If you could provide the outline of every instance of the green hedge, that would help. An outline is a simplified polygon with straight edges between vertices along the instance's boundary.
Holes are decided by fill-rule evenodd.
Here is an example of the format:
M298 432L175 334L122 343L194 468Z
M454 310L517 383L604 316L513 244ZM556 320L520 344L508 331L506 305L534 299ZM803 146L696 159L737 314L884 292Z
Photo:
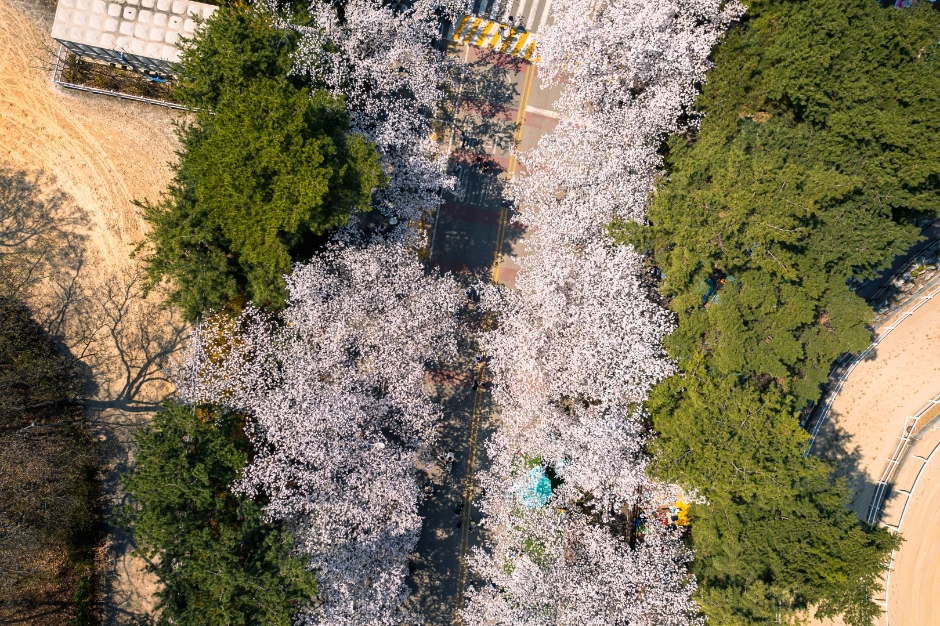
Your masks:
M769 624L812 606L823 616L844 613L848 624L868 624L881 610L871 599L897 540L882 529L867 527L847 508L851 493L826 461L803 457L809 435L799 426L799 416L818 399L834 358L868 345L872 312L850 287L873 276L919 239L916 219L936 216L940 203L940 15L925 2L909 10L883 9L872 0L752 1L747 16L715 50L715 64L696 106L704 116L698 133L671 138L666 146L666 173L651 201L650 226L614 225L618 237L648 251L663 274L662 290L678 317L678 329L666 342L682 371L655 388L649 403L654 428L661 434L652 447L657 475L698 489L709 503L693 508L694 570L699 581L698 598L714 624Z

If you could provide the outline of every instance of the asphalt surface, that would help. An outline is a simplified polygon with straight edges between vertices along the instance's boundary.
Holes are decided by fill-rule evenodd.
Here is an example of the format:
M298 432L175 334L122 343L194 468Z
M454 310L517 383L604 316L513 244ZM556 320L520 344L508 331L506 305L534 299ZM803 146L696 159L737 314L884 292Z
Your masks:
M557 118L550 110L558 90L541 90L534 66L520 59L471 47L453 46L452 53L465 60L468 71L461 89L454 96L445 141L451 151L451 166L461 182L458 193L446 196L436 216L430 254L431 265L453 273L469 285L479 281L497 281L512 288L518 268L512 257L523 255L524 229L514 221L511 209L503 200L503 190L520 168L513 154L513 148L524 151L534 147L540 137L554 128ZM466 554L484 538L475 525L480 521L478 472L487 466L485 443L498 418L486 382L485 364L475 362L480 349L474 342L474 332L488 327L492 320L472 309L464 322L469 332L458 361L430 375L446 414L441 429L439 454L454 453L455 460L449 472L440 461L422 469L424 481L433 481L434 490L421 507L425 525L412 562L410 585L413 592L406 604L426 625L459 624L456 611L463 604L463 590L475 580L466 567Z

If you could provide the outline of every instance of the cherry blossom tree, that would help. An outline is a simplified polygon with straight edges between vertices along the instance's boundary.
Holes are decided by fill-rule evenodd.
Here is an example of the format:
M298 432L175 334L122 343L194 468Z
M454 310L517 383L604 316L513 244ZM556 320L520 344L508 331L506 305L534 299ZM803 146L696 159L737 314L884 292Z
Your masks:
M176 373L181 396L189 401L221 403L247 414L247 431L258 452L235 489L268 499L267 514L290 525L320 584L321 596L300 618L308 624L396 624L412 619L399 609L408 594L406 557L413 550L421 528L414 463L435 441L440 410L423 388L425 367L430 361L452 357L456 352L454 316L464 299L454 280L427 275L412 246L420 245L423 234L408 224L437 206L442 190L454 188L455 180L446 174L446 156L433 139L431 121L456 73L456 63L431 45L439 30L438 13L456 14L460 2L436 6L429 0L417 0L405 8L371 0L344 1L341 20L330 3L312 3L313 26L298 26L282 19L280 25L303 33L294 71L307 74L346 101L354 131L377 143L389 183L373 195L373 207L403 224L378 238L363 237L354 218L335 238L331 251L295 268L287 280L290 297L286 310L274 317L250 308L235 321L220 316L208 318L194 333L188 357Z
M539 74L544 89L561 84L561 94L554 106L562 115L553 133L542 138L535 150L519 156L528 174L514 180L512 194L522 212L522 221L539 231L542 242L557 241L580 245L601 234L615 217L644 222L647 198L662 165L658 150L664 137L680 128L680 120L692 104L698 85L704 81L710 50L731 21L743 14L743 7L735 1L724 3L719 0L676 0L652 3L635 0L558 0L552 6L554 21L538 34Z
M541 230L531 234L530 256L523 257L516 291L493 286L482 289L481 305L499 319L497 326L481 336L495 383L494 396L500 408L500 425L486 445L490 466L480 477L486 493L480 506L485 514L489 550L475 552L470 565L490 585L470 594L465 616L468 624L501 623L546 624L696 624L693 583L685 573L684 563L691 558L675 532L647 535L632 549L610 525L617 514L638 506L648 508L678 499L681 489L656 483L646 475L647 459L642 449L648 437L642 404L652 386L675 370L661 349L662 339L673 327L670 314L652 301L642 280L643 260L627 246L617 246L601 235L583 246L541 245Z
M490 364L501 393L511 394L517 403L567 399L609 405L620 402L629 404L643 401L652 385L673 372L675 368L661 349L661 339L673 329L671 314L649 299L647 289L639 278L644 268L642 259L630 249L599 238L579 250L546 249L542 244L542 234L539 230L527 242L531 253L519 260L521 269L514 291L491 287L484 291L483 306L499 315L500 326L482 337L491 357Z
M695 587L694 578L687 573L684 565L692 558L670 528L655 525L632 549L625 539L613 535L604 527L592 522L575 507L547 507L518 517L515 524L499 536L490 555L477 548L471 556L472 566L491 581L480 588L469 588L467 607L460 613L468 626L488 626L494 624L520 624L526 626L679 626L704 624L704 619L697 616L697 605L690 599Z
M391 182L375 195L374 204L384 215L412 221L438 206L442 189L453 189L456 181L446 173L447 156L432 135L431 120L438 111L445 91L453 86L460 72L459 60L438 50L433 44L440 35L440 15L454 16L466 6L466 0L439 1L417 0L405 6L384 4L379 0L351 0L343 3L343 19L339 19L332 4L316 2L310 6L317 25L300 28L304 35L298 51L295 71L308 74L336 94L344 96L351 116L351 129L376 143ZM414 236L418 232L400 228L399 235Z
M659 346L673 326L670 315L652 300L642 280L643 260L630 247L614 245L605 229L616 218L644 222L647 203L662 164L658 149L666 135L679 129L709 66L708 54L729 23L744 12L740 4L708 0L669 0L654 4L631 0L556 0L553 5L554 22L538 33L539 73L544 87L561 86L558 126L531 151L519 156L522 174L513 180L509 194L528 230L516 291L485 287L481 304L499 320L496 328L481 338L496 385L501 424L486 446L492 466L481 477L488 549L475 551L470 567L489 584L470 591L464 618L470 624L700 624L691 594L696 587L683 566L691 558L676 532L656 526L630 547L614 524L625 507L651 508L679 497L680 488L656 483L646 476L644 402L651 387L675 370Z
M216 402L247 414L249 434L258 452L235 489L256 496L263 493L268 499L267 515L288 522L317 576L321 591L320 603L302 616L308 624L398 624L403 617L398 608L408 595L406 556L413 551L422 523L416 511L420 495L415 474L415 460L434 440L440 411L423 387L426 364L456 354L454 317L464 299L454 279L428 277L412 251L399 244L374 241L365 248L341 247L296 268L287 281L290 298L286 311L273 317L250 308L237 320L214 316L195 330L188 358L176 373L181 397L191 402Z
M489 444L489 455L495 461L491 471L509 476L516 451L556 463L555 472L569 484L605 502L605 509L636 501L639 486L647 482L644 474L645 458L639 453L645 441L642 412L637 408L654 384L675 370L661 348L661 339L673 328L669 313L651 301L639 277L642 267L639 257L628 248L601 241L569 255L547 255L539 248L520 260L522 268L514 291L495 287L484 288L481 304L499 318L498 327L482 335L495 385L494 396L501 409L499 431Z

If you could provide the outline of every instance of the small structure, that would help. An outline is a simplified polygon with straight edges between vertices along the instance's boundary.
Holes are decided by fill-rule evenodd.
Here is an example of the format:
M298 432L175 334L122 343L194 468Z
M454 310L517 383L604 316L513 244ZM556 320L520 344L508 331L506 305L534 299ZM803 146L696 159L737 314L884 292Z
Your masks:
M99 61L124 65L142 71L150 71L162 74L174 74L174 64L179 61L179 44L182 38L191 38L202 20L208 19L218 7L212 5L184 0L59 0L51 37L74 54Z

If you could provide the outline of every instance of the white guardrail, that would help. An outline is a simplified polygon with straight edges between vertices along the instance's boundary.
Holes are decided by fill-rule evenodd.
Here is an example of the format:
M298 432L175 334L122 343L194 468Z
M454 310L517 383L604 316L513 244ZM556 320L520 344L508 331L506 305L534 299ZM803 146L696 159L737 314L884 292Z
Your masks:
M906 497L897 526L885 524L888 528L894 529L896 533L900 533L907 510L923 472L940 448L940 443L936 444L927 457L919 456L914 456L924 462L923 463L917 474L909 491L898 491L905 493ZM884 606L885 626L890 626L889 598L890 594L890 581L894 558L897 551L893 550L891 554L886 574ZM931 401L927 406L933 406L935 401ZM898 465L905 459L902 456Z
M938 394L914 415L906 418L904 426L894 451L887 463L876 486L875 492L870 503L867 519L868 524L874 524L877 520L890 485L916 432L916 428L920 420L940 403L940 394Z
M835 383L825 395L825 401L813 425L809 442L804 457L809 455L820 429L843 385L857 365L883 340L904 321L934 297L940 293L940 286L932 284L927 294L917 298L914 304L894 318L892 323L883 329L866 350L840 359L836 364L836 370L848 362L848 367L844 370ZM932 282L940 280L936 277Z

